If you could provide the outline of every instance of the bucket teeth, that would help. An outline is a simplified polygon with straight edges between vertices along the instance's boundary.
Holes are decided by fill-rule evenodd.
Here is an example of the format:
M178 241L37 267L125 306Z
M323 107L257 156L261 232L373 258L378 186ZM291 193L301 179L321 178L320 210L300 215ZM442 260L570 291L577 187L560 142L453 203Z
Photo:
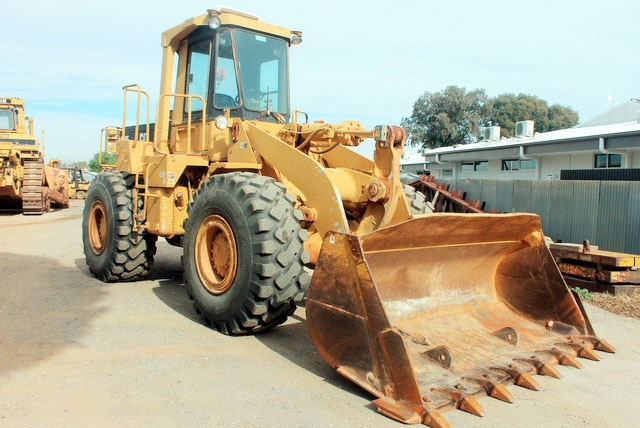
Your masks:
M556 347L555 347L547 351L553 355L556 359L560 365L572 367L580 369L582 368L582 364L578 360L572 356L562 351Z
M539 374L548 376L553 377L558 379L562 378L562 375L553 365L549 364L544 364L540 366L539 370Z
M599 361L600 359L594 351L590 348L585 346L580 348L577 353L579 357L585 358L588 359L595 361Z
M524 387L535 391L539 390L539 386L538 385L533 379L529 373L525 372L524 372L519 375L515 381L516 385Z
M490 372L484 372L477 376L466 378L481 385L484 389L487 395L493 398L499 399L499 400L511 403L513 399L512 395L505 386L499 382L506 380L504 376L498 376L497 374Z
M590 342L593 346L594 349L605 352L612 353L616 352L615 348L605 340L599 338L595 336L584 336L580 338L584 341Z
M597 354L593 351L593 347L597 349L598 344L602 341L595 337L591 336L589 337L567 338L570 340L562 345L571 346L578 357L588 359L595 361L599 361L600 359ZM604 346L609 345L605 342Z
M513 396L504 385L500 384L495 384L491 390L489 395L494 398L498 399L505 402L512 403L513 401Z
M582 364L576 359L572 356L568 355L561 355L558 360L561 365L573 367L578 369L582 368Z
M427 413L424 419L423 423L428 426L434 428L449 428L450 426L441 414L436 410L432 410Z
M465 396L458 402L457 406L459 409L467 412L477 416L483 416L484 411L481 405L477 401L474 397L470 396Z
M483 408L472 395L481 390L476 388L469 388L462 383L458 383L452 387L442 388L436 388L432 391L436 391L450 398L459 410L462 410L477 416L483 416Z
M521 358L517 358L516 360L532 365L538 374L552 377L557 378L562 378L562 374L551 364L547 362L542 361L538 356L534 355L527 359Z
M406 424L415 424L420 423L422 416L414 410L406 406L404 406L387 397L383 397L377 399L372 402L376 407L379 413ZM448 425L444 426L448 428Z
M595 349L599 350L600 351L611 353L615 353L616 352L615 348L606 341L603 339L599 339L597 343L595 345Z
M514 365L510 364L509 366L505 367L493 367L492 370L497 371L503 371L509 374L515 384L532 390L539 390L539 386L533 379L529 373L518 368Z

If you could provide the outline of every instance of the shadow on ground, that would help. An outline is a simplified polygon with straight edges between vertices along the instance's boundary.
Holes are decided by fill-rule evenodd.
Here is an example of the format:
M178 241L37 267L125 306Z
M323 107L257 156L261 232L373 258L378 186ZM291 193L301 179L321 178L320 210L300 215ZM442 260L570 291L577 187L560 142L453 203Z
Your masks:
M271 331L257 334L256 338L269 348L303 369L321 378L330 385L367 399L373 399L368 393L341 376L323 360L316 350L308 333L306 321L304 317L304 310L298 309L286 324L277 327Z
M93 319L104 310L97 305L106 291L91 281L49 258L0 253L0 270L2 277L0 284L0 373L30 366L47 359L59 352L66 347L74 346L86 332Z
M316 350L308 334L303 308L299 308L286 324L277 327L273 330L256 334L255 338L267 347L305 370L314 374L333 386L368 399L373 399L369 394L341 376L323 360ZM153 267L148 278L150 280L156 280L158 285L152 289L155 295L170 308L187 319L200 324L204 324L202 317L196 313L193 307L193 301L189 299L183 277L183 268L181 262L182 249L171 246L160 240L158 244L158 249ZM219 334L212 330L212 334Z

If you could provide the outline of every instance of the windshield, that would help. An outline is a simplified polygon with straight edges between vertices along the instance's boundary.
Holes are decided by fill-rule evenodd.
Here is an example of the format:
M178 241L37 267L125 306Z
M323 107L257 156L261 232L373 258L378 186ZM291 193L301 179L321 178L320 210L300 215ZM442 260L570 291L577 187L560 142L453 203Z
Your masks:
M14 115L12 111L8 109L0 109L0 129L10 130L14 130L15 128L14 119Z
M287 52L287 42L283 40L250 32L243 30L237 29L233 32L237 56L243 104L247 110L274 112L280 113L285 115L289 112Z

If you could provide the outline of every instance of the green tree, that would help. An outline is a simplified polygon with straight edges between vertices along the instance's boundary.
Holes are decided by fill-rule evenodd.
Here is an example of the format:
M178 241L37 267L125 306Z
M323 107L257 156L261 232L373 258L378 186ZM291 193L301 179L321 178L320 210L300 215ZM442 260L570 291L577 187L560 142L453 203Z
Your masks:
M88 164L89 170L95 172L100 172L102 169L100 165L98 157L99 157L99 153L95 153L93 157ZM116 154L112 153L103 152L101 158L102 164L115 164L116 158Z
M81 169L88 169L88 163L85 161L75 161L77 162L73 162L68 166Z
M568 128L576 125L579 119L578 114L570 108L555 104L549 107L547 102L533 95L521 94L517 95L509 93L499 95L494 98L488 98L483 88L467 92L464 88L449 86L444 91L435 93L425 92L414 104L411 117L402 119L402 125L405 129L411 144L432 148L472 142L476 141L481 127L491 125L501 125L501 136L512 137L515 133L515 125L517 121L534 120L536 133Z
M482 88L467 92L465 88L453 85L447 87L444 91L435 93L425 92L414 104L411 117L402 119L402 125L406 131L411 144L432 148L472 142L476 141L479 129L487 124L487 120L491 111L491 102Z
M533 95L521 94L517 96L513 94L508 93L499 95L493 100L493 109L489 118L492 125L499 125L501 128L501 135L505 137L512 137L515 133L515 125L517 121L531 120L535 121L535 132L544 132L571 127L578 123L578 114L570 108L557 105L549 107L547 102Z
M562 106L557 104L555 104L549 107L549 131L569 128L574 126L578 124L579 118L578 113L569 107Z

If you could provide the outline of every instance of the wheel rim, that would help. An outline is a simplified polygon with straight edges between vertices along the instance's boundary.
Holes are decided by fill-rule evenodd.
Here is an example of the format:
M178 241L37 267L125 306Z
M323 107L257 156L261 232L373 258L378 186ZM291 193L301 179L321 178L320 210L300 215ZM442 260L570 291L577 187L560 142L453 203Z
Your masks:
M225 293L231 286L235 278L237 266L237 249L233 231L225 219L217 215L211 215L202 222L196 235L195 246L195 264L198 275L203 285L211 294L218 295Z
M91 208L88 223L88 233L90 245L93 252L97 255L101 255L105 250L107 242L107 224L106 209L101 201L95 201Z

